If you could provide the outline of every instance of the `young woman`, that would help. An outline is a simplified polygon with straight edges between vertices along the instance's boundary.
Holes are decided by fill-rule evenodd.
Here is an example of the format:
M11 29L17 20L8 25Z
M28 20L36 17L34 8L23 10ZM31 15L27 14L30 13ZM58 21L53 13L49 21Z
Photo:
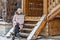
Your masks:
M19 23L20 31L23 27L24 21L24 16L22 12L22 9L18 8L13 18L13 26L15 27L16 24Z
M13 18L13 24L14 30L14 34L12 38L12 40L14 40L17 35L18 32L19 34L19 30L22 30L24 22L24 15L22 13L22 9L18 8ZM18 36L19 36L19 35L18 34Z

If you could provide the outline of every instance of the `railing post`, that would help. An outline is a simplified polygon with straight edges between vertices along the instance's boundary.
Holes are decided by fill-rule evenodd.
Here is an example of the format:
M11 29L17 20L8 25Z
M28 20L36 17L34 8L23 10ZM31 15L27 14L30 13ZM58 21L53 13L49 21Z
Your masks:
M28 0L22 0L22 6L24 15L26 13L25 9L26 11L26 1Z
M47 6L48 1L47 0L43 0L43 15L46 15L48 11L47 8L48 10L48 4Z

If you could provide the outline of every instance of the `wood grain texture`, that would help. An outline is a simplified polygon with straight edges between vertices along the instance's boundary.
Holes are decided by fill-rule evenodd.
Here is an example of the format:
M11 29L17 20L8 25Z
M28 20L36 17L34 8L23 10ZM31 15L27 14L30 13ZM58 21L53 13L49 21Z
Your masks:
M49 27L48 31L49 29L49 35L60 35L60 18L56 18L48 22L48 27Z
M24 0L24 14L28 16L41 16L43 13L43 1L41 0Z

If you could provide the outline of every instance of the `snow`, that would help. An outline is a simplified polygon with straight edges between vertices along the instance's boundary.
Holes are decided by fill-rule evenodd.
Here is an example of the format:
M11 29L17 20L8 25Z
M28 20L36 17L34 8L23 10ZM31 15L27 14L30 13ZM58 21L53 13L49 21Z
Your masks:
M60 36L55 36L48 38L49 37L45 38L44 37L41 39L37 39L40 40L60 40ZM12 38L8 38L4 36L0 36L0 40L12 40ZM19 40L17 37L15 40Z
M0 40L11 40L11 38L8 38L0 36Z
M12 38L9 38L0 36L0 40L12 40ZM15 40L19 40L17 37Z
M12 23L2 22L0 20L0 24L10 24Z

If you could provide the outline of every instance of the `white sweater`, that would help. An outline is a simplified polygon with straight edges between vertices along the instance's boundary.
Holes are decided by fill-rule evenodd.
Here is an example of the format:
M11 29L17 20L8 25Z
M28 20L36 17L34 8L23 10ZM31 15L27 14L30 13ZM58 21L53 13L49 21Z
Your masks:
M16 24L16 23L23 24L24 24L24 15L19 15L15 14L13 18L13 26L17 25Z

